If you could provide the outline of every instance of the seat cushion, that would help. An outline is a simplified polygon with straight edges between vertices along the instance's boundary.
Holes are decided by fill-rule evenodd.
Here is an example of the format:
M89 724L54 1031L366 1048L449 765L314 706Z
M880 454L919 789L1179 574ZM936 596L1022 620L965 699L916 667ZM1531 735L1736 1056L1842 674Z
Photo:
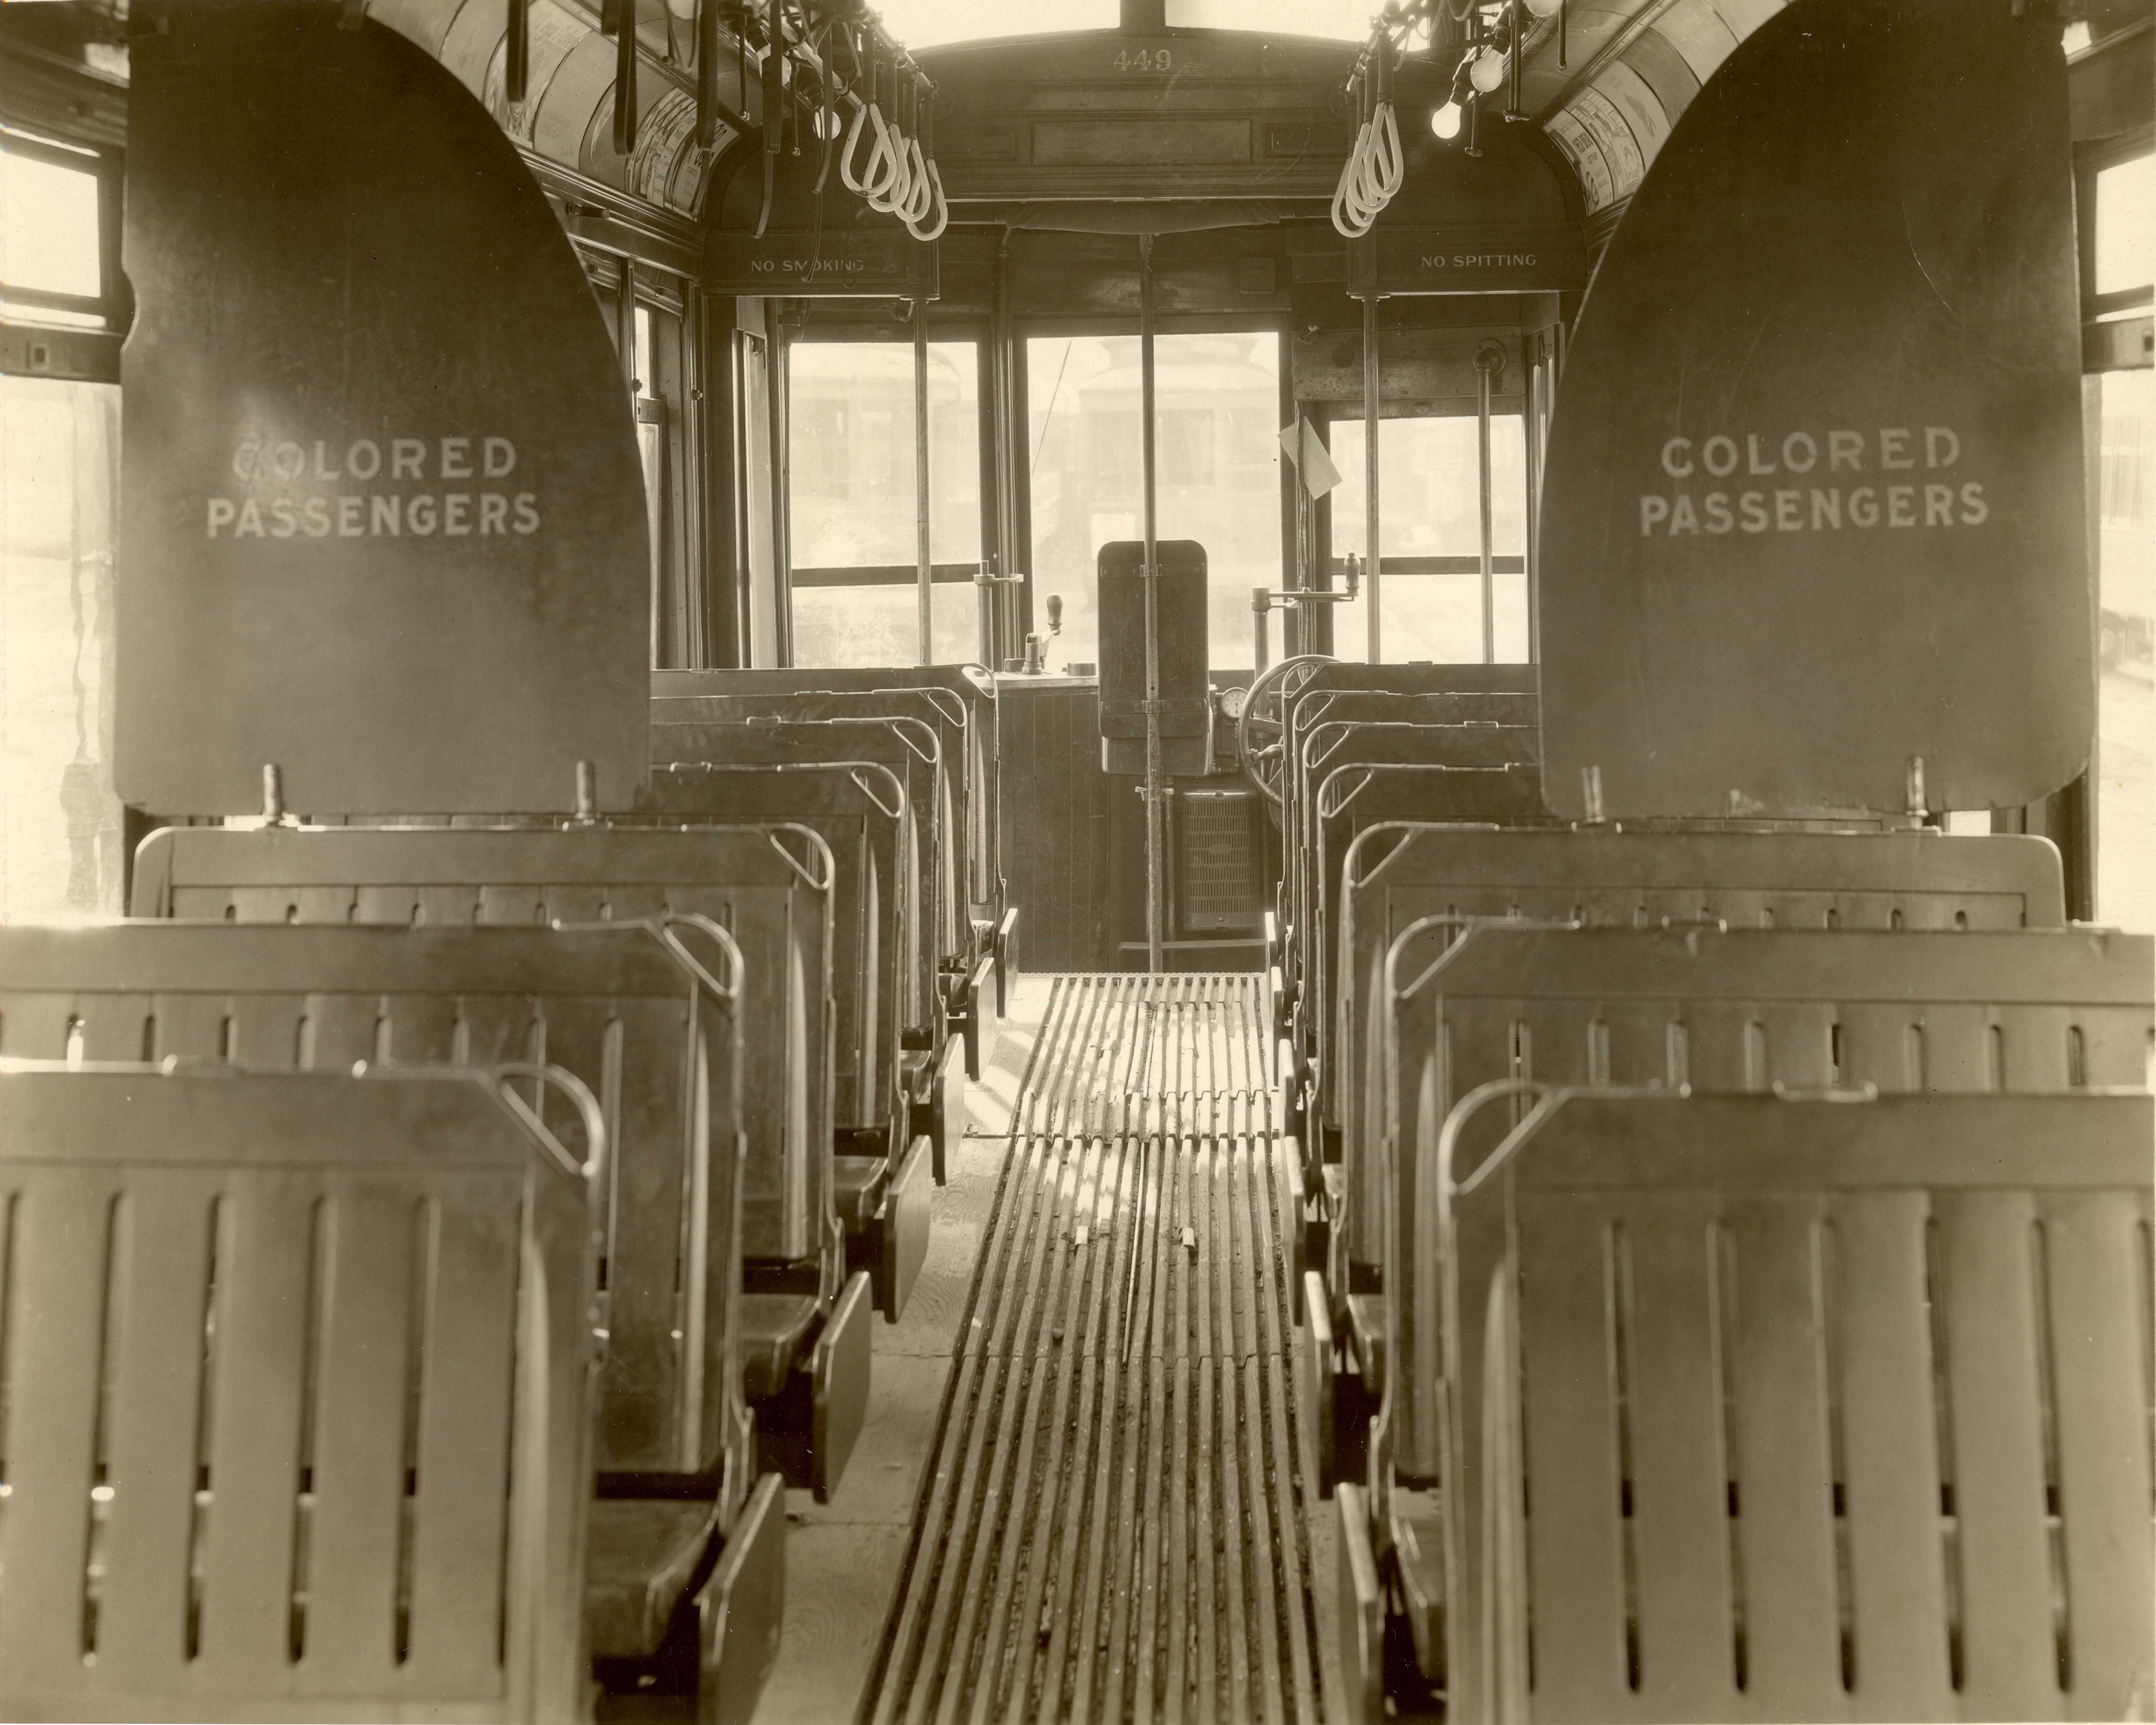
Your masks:
M600 1500L592 1503L588 1524L584 1604L592 1653L594 1657L634 1657L657 1651L674 1612L709 1545L721 1532L718 1507L712 1502Z
M850 1235L868 1232L881 1208L891 1172L889 1157L840 1154L833 1158L834 1204L842 1227Z
M740 1336L744 1394L750 1402L765 1401L778 1394L784 1387L818 1315L819 1305L814 1296L783 1293L749 1293L743 1296Z

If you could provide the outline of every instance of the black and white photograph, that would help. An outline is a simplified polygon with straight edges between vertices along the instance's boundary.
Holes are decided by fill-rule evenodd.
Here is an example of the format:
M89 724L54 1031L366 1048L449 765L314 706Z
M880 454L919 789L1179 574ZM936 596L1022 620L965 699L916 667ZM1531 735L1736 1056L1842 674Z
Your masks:
M254 1725L1784 1725L1784 1722L2156 1720L2156 13L2153 0L0 0L0 1720Z

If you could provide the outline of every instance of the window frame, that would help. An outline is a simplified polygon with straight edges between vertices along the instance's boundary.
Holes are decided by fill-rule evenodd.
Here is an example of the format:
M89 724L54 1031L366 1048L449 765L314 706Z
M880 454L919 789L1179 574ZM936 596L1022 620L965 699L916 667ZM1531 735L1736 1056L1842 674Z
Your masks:
M798 566L790 571L791 585L814 588L916 584L918 578L917 562L884 564ZM789 352L804 347L857 346L899 346L911 351L911 327L890 332L835 326L812 336L798 336L788 343ZM973 562L931 562L932 584L974 583L993 540L993 502L985 485L980 499L980 557ZM981 375L989 336L986 326L973 321L942 326L932 320L927 337L930 346L968 344L975 348L977 377ZM976 444L992 447L993 431L989 403L985 393L978 393ZM788 466L793 466L789 435Z

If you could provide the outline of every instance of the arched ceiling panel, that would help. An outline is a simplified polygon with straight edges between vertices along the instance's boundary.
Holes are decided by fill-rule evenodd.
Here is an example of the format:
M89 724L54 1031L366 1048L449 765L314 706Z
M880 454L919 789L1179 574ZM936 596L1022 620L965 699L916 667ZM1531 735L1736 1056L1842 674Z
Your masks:
M516 108L506 100L506 7L503 0L374 0L369 14L430 53L480 100L512 140L547 160L676 213L696 216L711 162L738 138L738 131L721 121L712 152L696 144L694 0L635 0L639 54L637 144L626 160L612 147L616 44L599 32L595 12L558 0L530 0L530 57L526 101ZM732 111L742 112L734 53L720 56L721 103Z

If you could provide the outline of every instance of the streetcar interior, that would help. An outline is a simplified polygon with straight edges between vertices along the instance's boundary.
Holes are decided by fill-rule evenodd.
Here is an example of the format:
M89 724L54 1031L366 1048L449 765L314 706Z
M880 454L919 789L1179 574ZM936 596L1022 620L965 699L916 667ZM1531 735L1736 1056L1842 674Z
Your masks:
M2143 0L61 0L0 10L0 1716L38 1718L1128 1719L2144 1717L2156 1707L2155 485L2156 33Z

